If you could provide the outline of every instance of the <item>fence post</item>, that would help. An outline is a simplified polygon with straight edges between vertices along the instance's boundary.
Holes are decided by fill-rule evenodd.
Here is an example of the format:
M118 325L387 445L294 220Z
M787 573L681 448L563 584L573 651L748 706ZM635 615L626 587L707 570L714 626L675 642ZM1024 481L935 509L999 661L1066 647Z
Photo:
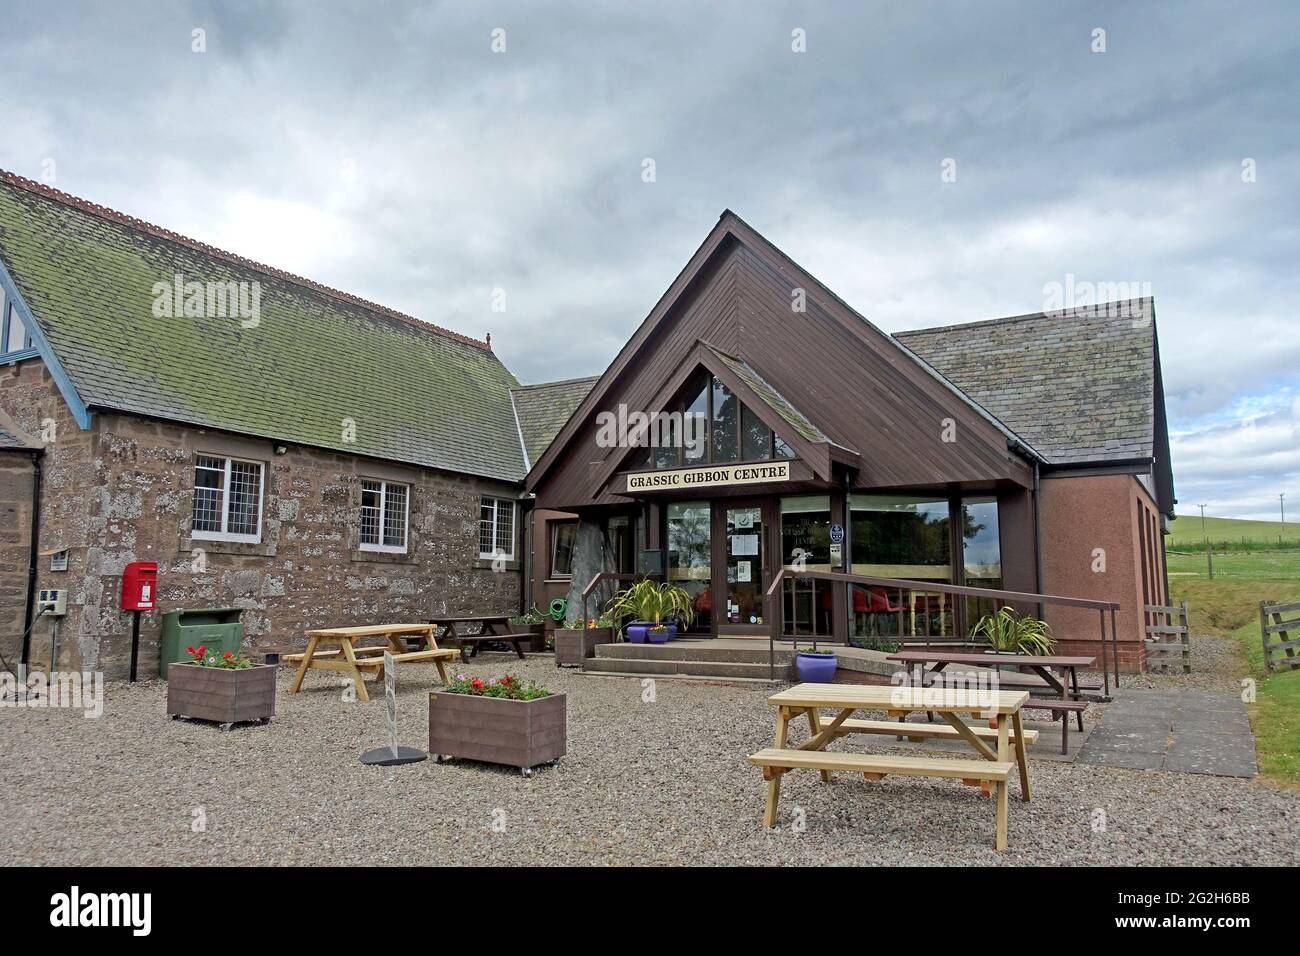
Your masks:
M1273 668L1268 641L1267 618L1266 608L1269 604L1274 603L1270 600L1260 601L1260 614L1261 636L1264 660L1266 669L1266 673Z
M1190 629L1188 605L1185 599L1180 604L1180 625L1183 629L1181 634L1182 646L1182 660L1184 673L1191 673L1190 648Z

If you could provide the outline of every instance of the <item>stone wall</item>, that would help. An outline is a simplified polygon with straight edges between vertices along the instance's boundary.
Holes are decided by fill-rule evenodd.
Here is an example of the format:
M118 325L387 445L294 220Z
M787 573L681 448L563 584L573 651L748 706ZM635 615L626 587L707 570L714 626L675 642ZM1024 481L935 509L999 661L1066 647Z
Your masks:
M21 641L24 626L30 542L31 497L33 470L31 454L20 451L2 451L0 455L0 655L12 666L16 667L20 659Z
M520 601L519 561L494 566L478 557L479 497L485 493L515 498L517 486L289 445L278 455L275 443L125 415L97 413L91 431L80 431L64 410L73 431L61 430L49 453L51 465L42 518L42 547L68 547L70 571L59 575L41 566L38 587L69 586L68 616L60 622L59 666L97 666L111 679L127 674L132 614L118 609L122 570L130 560L156 561L159 568L158 609L142 615L140 675L156 674L161 614L177 608L242 607L247 649L257 651L302 648L304 628L424 619L436 613L516 612ZM261 540L257 545L191 539L195 455L231 455L264 463L265 483ZM411 485L409 544L405 556L359 550L360 479L400 480ZM62 404L37 361L0 380L0 407L23 422L16 409L33 400L43 409ZM33 661L48 661L51 623L42 620L33 631Z

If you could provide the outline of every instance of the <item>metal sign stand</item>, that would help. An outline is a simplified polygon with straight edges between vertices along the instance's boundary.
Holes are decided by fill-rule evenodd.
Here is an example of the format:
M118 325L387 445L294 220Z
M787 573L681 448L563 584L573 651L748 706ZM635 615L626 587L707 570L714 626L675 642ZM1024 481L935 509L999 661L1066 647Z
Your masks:
M360 758L361 762L368 765L389 766L418 762L427 759L428 755L425 751L397 745L395 681L395 663L389 650L383 654L384 670L386 714L390 746L377 748L364 752Z

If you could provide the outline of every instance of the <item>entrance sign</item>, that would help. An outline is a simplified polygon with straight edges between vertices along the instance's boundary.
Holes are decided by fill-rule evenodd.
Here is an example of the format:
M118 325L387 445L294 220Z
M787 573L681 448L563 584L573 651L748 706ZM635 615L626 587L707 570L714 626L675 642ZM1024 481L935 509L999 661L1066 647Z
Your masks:
M845 535L843 525L837 523L832 525L830 529L830 541L834 544L841 544L844 540Z
M626 475L626 491L631 492L735 486L790 480L790 461L760 464L729 465L683 469L642 472Z

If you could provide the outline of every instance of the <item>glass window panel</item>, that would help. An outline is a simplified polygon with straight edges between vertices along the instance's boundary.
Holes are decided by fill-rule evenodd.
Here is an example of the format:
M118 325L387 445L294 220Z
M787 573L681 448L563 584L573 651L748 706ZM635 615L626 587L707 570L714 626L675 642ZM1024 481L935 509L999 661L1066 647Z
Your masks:
M1003 585L1001 562L998 507L994 497L964 499L961 508L963 551L964 583L968 586L1001 589ZM967 598L967 620L972 627L982 616L996 611L996 601L984 598Z
M653 440L657 442L657 447L652 448L651 456L654 468L667 469L681 467L681 435L678 428L678 420L675 418L661 417L651 431Z
M796 496L781 499L781 542L783 567L787 570L830 571L830 535L831 517L829 496ZM783 633L797 635L831 635L832 590L829 582L787 577L784 583L783 608Z
M745 461L766 460L772 458L772 430L747 406L742 406L741 423L741 459Z
M684 406L684 457L687 464L700 463L706 461L708 450L708 411L709 387L707 383L702 383L692 400Z
M577 522L568 521L552 524L552 550L551 577L570 577L572 573L572 560L577 531Z
M513 502L498 498L496 516L496 547L499 554L509 556L514 554L514 521Z
M384 512L383 543L385 547L405 548L406 542L408 488L405 484L384 483Z
M794 458L795 454L792 448L778 435L774 435L774 457L779 458Z
M713 414L712 419L712 461L716 463L735 462L738 458L739 450L740 402L720 380L714 377L712 387Z
M193 510L193 530L200 532L221 532L222 491L224 484L224 460L199 455L196 465Z
M376 545L380 544L379 518L381 503L382 485L377 481L362 480L362 487L360 517L360 540L362 544Z
M855 495L851 497L851 547L854 573L881 577L948 582L952 580L948 500L922 496L891 496ZM852 597L854 626L856 636L914 634L939 636L952 634L952 597L936 592L882 588L856 589Z
M668 581L684 588L690 595L695 616L692 630L710 630L712 621L711 558L711 510L708 502L677 502L667 506L667 537L666 576Z
M494 552L496 500L489 497L481 497L479 531L479 550L481 555L489 555Z
M19 351L25 348L27 335L25 325L16 310L10 305L9 310L8 332L5 344L5 351L10 352Z
M232 460L230 464L230 480L227 505L227 531L232 534L249 535L257 535L260 509L261 477L261 468L260 464Z

